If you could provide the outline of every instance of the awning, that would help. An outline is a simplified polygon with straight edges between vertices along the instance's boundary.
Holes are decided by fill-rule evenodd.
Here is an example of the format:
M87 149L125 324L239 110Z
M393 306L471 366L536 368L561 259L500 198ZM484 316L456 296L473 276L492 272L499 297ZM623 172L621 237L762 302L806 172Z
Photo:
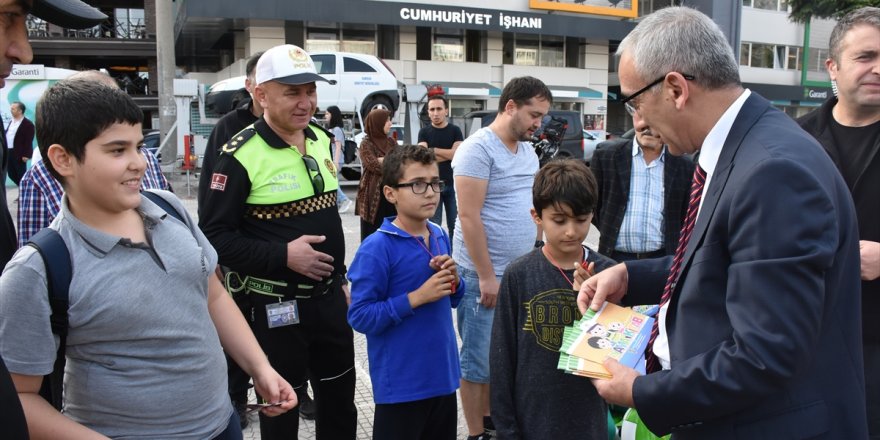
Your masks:
M454 82L440 81L423 81L422 84L428 86L436 84L440 84L443 88L446 95L452 97L462 97L466 96L473 97L499 97L502 90L487 83Z
M583 99L601 99L605 97L603 93L596 90L584 87L557 86L551 85L549 87L554 98Z

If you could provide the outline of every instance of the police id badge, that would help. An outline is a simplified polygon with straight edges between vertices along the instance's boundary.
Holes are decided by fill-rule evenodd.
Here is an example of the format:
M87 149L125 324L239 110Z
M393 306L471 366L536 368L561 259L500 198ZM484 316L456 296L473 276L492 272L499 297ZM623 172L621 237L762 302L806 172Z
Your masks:
M298 311L297 300L292 300L283 302L267 304L266 307L266 312L269 328L276 328L300 323Z

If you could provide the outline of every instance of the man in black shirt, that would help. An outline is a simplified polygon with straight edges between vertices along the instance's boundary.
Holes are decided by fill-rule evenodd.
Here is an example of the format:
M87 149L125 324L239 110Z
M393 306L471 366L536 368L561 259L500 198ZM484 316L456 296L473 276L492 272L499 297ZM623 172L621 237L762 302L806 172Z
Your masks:
M798 120L802 128L814 136L823 146L839 169L853 196L859 224L862 288L862 319L868 423L871 439L880 439L880 328L876 324L880 318L880 107L880 8L864 7L850 13L840 19L832 32L829 45L830 53L826 65L832 80L836 82L838 93L816 110Z
M255 84L254 70L258 61L263 52L259 52L252 55L246 63L246 72L245 87L249 96L242 104L225 115L217 122L207 142L198 187L198 212L200 217L205 216L203 204L211 183L210 180L217 157L220 153L221 147L235 135L258 120L262 116L263 110L259 103L251 98ZM235 362L232 358L227 355L229 394L240 419L240 423L243 429L249 424L246 405L250 378ZM239 308L250 323L250 302L246 293L242 292L234 292L232 296Z
M252 99L253 90L256 85L254 71L257 63L263 51L251 55L246 64L246 74L245 87L250 97L244 100L241 105L225 115L217 122L207 142L198 187L198 211L200 218L203 214L203 202L210 186L210 179L221 148L234 135L255 122L263 114L263 110L259 103Z
M428 105L428 113L431 120L431 125L420 130L418 137L419 145L424 147L433 149L438 162L440 178L445 182L445 188L442 192L435 214L430 220L438 225L442 224L443 210L445 206L450 242L454 232L457 215L457 209L451 161L459 145L464 139L459 127L448 122L448 99L442 95L437 95L429 98Z

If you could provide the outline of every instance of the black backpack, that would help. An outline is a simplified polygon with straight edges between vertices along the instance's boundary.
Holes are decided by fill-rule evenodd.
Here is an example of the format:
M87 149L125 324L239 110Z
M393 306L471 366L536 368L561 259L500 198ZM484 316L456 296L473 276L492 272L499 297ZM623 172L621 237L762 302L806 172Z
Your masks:
M72 278L72 267L68 248L58 232L50 228L44 228L30 238L27 244L35 248L40 254L44 262L48 287L48 294L51 311L50 321L53 334L59 335L60 340L53 371L44 377L39 394L60 411L62 407L62 401L64 370L66 362L65 353L68 324L69 288ZM142 194L169 214L180 221L186 223L180 213L166 200L157 194L149 191L142 191Z

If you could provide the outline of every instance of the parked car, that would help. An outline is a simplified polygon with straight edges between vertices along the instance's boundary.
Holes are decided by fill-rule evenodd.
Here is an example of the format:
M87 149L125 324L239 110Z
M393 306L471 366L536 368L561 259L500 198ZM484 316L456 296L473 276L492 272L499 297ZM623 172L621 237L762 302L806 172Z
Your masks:
M564 120L565 128L561 144L554 157L585 158L584 143L584 132L580 114L574 111L556 110L550 110L548 114L542 122L542 126L535 134L536 137L540 137L551 118L560 118ZM482 127L488 126L496 117L498 111L492 110L481 110L468 113L464 117L465 123L464 132L468 135L472 134Z
M593 134L586 130L583 130L583 158L588 164L591 160L594 152L598 144L602 141Z
M144 138L143 147L148 150L161 161L161 155L158 149L159 147L160 135L160 131L151 131L144 134Z
M332 105L338 106L342 111L348 113L359 112L364 118L372 109L383 108L395 113L400 103L399 81L389 67L380 59L372 55L338 52L314 52L310 54L318 73L330 82L317 81L318 108L323 110ZM245 86L245 75L220 81L211 86L205 99L205 104L208 109L219 114L224 114L236 107L235 103L247 96Z
M597 150L602 149L614 144L613 140L620 139L627 139L632 140L635 135L635 129L630 129L620 136L616 136L606 141L599 142L595 148Z

